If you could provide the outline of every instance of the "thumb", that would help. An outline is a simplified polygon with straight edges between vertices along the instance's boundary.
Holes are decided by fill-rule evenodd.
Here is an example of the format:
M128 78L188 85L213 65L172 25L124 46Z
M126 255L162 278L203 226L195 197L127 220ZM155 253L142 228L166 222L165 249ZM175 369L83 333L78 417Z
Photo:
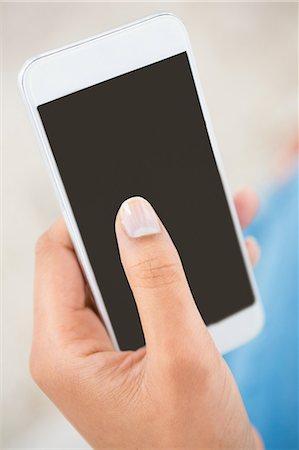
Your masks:
M116 232L121 260L136 302L142 325L148 350L157 349L168 352L175 347L186 348L186 345L196 345L197 351L199 346L211 345L211 339L194 301L177 251L169 235L149 202L140 197L135 197L125 201L121 206L116 219Z

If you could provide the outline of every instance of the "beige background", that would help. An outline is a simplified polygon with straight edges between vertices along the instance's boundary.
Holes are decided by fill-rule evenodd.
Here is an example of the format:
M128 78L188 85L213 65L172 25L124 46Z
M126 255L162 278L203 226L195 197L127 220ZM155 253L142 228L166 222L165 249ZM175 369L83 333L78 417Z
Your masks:
M33 383L28 372L32 322L32 292L34 243L37 237L59 214L57 203L46 171L40 156L38 146L27 117L17 87L17 74L24 61L33 55L101 32L159 11L171 11L183 19L190 35L216 133L231 187L234 191L239 185L250 184L262 185L269 179L273 157L296 127L297 113L297 4L293 3L150 3L63 3L1 3L3 58L3 114L2 118L4 243L3 298L3 415L2 419L4 440L2 448L89 448L85 443Z

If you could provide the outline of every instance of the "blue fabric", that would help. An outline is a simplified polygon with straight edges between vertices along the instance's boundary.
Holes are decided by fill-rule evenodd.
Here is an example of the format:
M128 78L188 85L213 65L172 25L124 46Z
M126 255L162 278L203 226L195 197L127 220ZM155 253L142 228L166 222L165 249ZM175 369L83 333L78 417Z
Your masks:
M228 354L225 358L233 373L237 382L247 410L251 420L261 434L267 449L299 449L298 432L298 280L298 171L289 181L270 194L256 219L246 231L244 235L253 235L258 239L262 252L262 257L256 268L255 273L265 312L265 327L259 336L250 343Z

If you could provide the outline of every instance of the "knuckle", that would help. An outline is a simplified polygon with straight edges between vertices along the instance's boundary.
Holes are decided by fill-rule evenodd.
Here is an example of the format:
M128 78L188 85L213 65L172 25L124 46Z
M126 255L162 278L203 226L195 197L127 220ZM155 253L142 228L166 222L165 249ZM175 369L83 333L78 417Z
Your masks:
M37 349L37 350L33 347L31 351L29 365L30 372L31 376L34 381L44 392L48 392L54 388L55 390L58 389L60 384L64 379L61 375L60 366L53 358L49 352L44 352L43 349Z
M31 377L35 382L37 384L42 388L45 383L45 382L47 371L44 367L41 358L39 358L37 352L33 350L31 350L30 361L29 365Z
M185 345L175 345L170 352L163 356L163 367L172 382L179 385L184 385L189 380L200 381L204 385L210 382L217 368L214 360L208 355L203 355L195 348L189 348Z
M199 363L198 357L192 352L185 350L176 349L170 353L167 357L165 363L169 372L176 374L179 374L180 372L187 373L193 372L198 369Z
M47 251L49 246L49 233L50 232L46 231L38 238L35 247L35 252L36 256L40 256L44 255Z
M131 267L130 270L134 285L138 287L149 288L153 288L178 283L182 279L181 270L178 262L165 260L158 256L154 256L156 257L147 258L139 262Z
M38 385L40 389L50 397L59 394L67 388L68 392L74 392L79 389L80 390L88 378L88 375L84 376L84 371L87 371L81 358L78 360L72 357L72 353L61 351L54 342L52 349L45 342L41 343L34 341L31 350L29 361L29 368L30 374L34 382Z

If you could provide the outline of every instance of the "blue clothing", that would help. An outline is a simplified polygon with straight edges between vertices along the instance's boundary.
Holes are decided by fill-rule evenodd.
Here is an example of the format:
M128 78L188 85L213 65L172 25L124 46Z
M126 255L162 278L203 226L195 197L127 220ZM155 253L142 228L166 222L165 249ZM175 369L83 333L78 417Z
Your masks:
M233 373L237 382L245 405L250 418L262 436L266 449L299 449L298 432L298 273L298 172L296 172L289 181L270 194L259 215L245 233L255 236L261 245L262 257L256 268L255 273L265 312L265 327L259 336L248 344L226 355L225 358Z

